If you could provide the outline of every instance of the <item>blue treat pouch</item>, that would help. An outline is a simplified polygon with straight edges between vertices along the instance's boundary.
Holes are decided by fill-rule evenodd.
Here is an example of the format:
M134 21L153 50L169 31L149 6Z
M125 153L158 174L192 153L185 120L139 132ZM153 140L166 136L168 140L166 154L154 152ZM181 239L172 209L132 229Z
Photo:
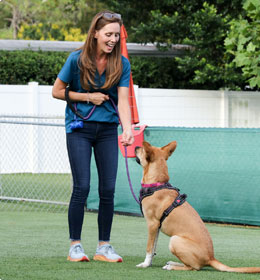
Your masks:
M71 130L80 129L78 128L83 128L83 121L79 120L81 121L78 120L76 120L72 122L70 126Z

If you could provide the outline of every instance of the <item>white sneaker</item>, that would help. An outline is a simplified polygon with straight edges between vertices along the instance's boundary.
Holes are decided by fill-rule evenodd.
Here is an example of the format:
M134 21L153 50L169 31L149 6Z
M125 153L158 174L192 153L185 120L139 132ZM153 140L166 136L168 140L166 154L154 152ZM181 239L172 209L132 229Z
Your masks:
M93 259L97 261L115 262L121 262L123 261L122 257L117 254L114 249L110 244L103 244L105 245L98 246L96 250L96 253Z
M80 242L75 244L71 245L69 252L69 257L68 255L67 260L75 262L80 262L85 261L89 262L89 258L88 257L84 252L84 250Z

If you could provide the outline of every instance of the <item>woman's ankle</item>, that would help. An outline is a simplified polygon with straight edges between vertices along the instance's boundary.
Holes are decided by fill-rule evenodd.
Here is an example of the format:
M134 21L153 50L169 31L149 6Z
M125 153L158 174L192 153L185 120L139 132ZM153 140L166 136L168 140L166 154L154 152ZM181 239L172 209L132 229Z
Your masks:
M103 246L101 245L109 244L109 241L100 241L98 244L98 246Z
M74 240L72 241L71 241L70 245L72 246L73 245L81 243L81 240Z

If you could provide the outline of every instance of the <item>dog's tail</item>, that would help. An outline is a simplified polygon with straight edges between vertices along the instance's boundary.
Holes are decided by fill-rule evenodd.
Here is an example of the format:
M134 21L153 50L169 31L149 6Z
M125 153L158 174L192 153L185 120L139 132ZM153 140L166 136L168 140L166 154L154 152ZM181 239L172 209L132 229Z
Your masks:
M260 273L260 267L230 267L226 265L222 264L222 263L215 259L214 259L209 262L209 265L219 271L227 272L231 272L248 273Z

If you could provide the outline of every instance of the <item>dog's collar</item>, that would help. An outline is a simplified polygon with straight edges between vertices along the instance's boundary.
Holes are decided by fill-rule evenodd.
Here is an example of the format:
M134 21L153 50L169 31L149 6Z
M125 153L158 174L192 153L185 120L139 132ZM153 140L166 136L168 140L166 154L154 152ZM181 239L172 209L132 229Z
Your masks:
M157 187L165 184L166 183L156 182L158 183L147 184L141 183L141 186L144 188Z

